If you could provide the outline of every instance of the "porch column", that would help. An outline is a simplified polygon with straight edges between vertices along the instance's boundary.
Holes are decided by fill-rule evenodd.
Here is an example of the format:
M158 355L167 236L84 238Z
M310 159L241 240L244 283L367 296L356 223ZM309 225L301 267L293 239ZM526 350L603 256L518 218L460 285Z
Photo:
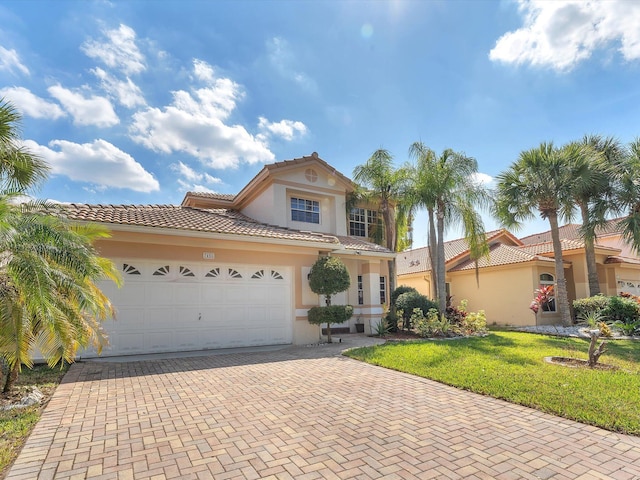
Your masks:
M360 309L360 316L365 327L365 334L375 334L377 324L382 320L383 314L383 309L380 303L380 280L381 264L379 260L364 260L361 266L363 285L363 293L364 301Z

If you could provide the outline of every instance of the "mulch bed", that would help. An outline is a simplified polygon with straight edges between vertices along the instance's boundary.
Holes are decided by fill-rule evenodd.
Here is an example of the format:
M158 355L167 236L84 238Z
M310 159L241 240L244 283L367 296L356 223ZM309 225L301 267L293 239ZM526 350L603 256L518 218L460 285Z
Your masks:
M580 359L568 357L557 357L545 357L545 361L548 363L574 368L589 368L597 370L603 370L607 371L612 370L616 370L619 368L616 366L607 364L597 363L592 367L590 367L587 360Z

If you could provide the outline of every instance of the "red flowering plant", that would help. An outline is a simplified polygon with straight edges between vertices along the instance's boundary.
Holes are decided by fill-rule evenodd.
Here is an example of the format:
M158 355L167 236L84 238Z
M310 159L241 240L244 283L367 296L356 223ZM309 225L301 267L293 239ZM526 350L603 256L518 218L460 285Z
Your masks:
M536 315L542 306L543 311L551 311L551 306L555 300L554 293L554 285L540 285L539 288L534 291L535 297L531 303L529 307Z

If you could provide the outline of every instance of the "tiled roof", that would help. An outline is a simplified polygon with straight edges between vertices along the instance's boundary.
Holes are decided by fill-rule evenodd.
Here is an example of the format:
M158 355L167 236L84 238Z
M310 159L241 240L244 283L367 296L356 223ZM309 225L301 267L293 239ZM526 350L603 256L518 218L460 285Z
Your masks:
M186 196L197 197L203 198L220 200L233 201L236 196L235 194L228 194L208 192L190 192L192 191L186 193Z
M396 258L396 266L397 274L410 274L424 272L431 270L431 264L429 256L429 247L423 247L406 251L398 254Z
M361 238L349 236L336 236L345 249L349 250L364 251L386 253L390 252L387 248L365 240Z
M581 238L580 229L582 224L567 224L559 227L560 238L572 240L577 240ZM596 236L602 236L614 234L619 231L618 222L623 218L617 218L607 221L606 224L596 229ZM527 236L520 239L524 244L534 244L548 242L552 241L550 229L547 231Z
M398 254L396 261L396 267L398 274L410 274L431 271L431 264L429 256L429 247L422 247L415 249L406 251ZM456 239L444 243L445 255L445 263L455 258L464 253L468 250L468 245L465 239ZM504 231L501 229L485 232L488 242Z
M640 258L634 258L619 256L610 256L605 260L605 264L611 264L628 263L638 265L640 265Z
M272 238L338 244L338 239L333 236L287 229L259 223L233 210L219 209L205 209L168 205L104 205L70 204L64 207L68 217L74 220L115 224L163 228L204 232L252 236L257 237Z
M213 233L217 233L308 242L317 242L330 244L336 248L343 247L348 250L356 250L385 253L390 253L387 249L367 241L351 237L330 235L319 233L295 230L260 223L234 210L226 209L206 209L169 205L104 205L70 204L63 207L69 219L92 222L183 230Z
M529 253L536 254L545 254L554 253L552 241L540 243L534 244L530 244L519 247L520 249ZM575 240L561 239L562 251L580 249L584 249L584 242Z
M536 255L525 251L520 247L514 247L498 243L490 247L489 256L478 259L478 267L480 268L529 262L537 260L553 263L553 259ZM474 270L476 267L474 260L469 260L449 270L450 272L457 271Z

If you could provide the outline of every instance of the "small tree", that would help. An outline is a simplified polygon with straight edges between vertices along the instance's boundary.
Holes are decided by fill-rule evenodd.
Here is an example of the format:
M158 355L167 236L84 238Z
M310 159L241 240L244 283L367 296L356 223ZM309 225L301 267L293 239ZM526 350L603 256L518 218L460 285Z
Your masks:
M326 309L331 310L331 296L347 290L351 283L348 271L345 265L338 257L321 257L313 264L309 277L309 282L311 290L316 294L325 296ZM314 313L309 316L309 322L314 323L319 321L322 323L327 322L327 339L328 343L332 343L330 326L331 323L341 323L347 320L351 315L347 316L345 311L345 318L341 319L342 315L329 314L325 315L318 313Z

